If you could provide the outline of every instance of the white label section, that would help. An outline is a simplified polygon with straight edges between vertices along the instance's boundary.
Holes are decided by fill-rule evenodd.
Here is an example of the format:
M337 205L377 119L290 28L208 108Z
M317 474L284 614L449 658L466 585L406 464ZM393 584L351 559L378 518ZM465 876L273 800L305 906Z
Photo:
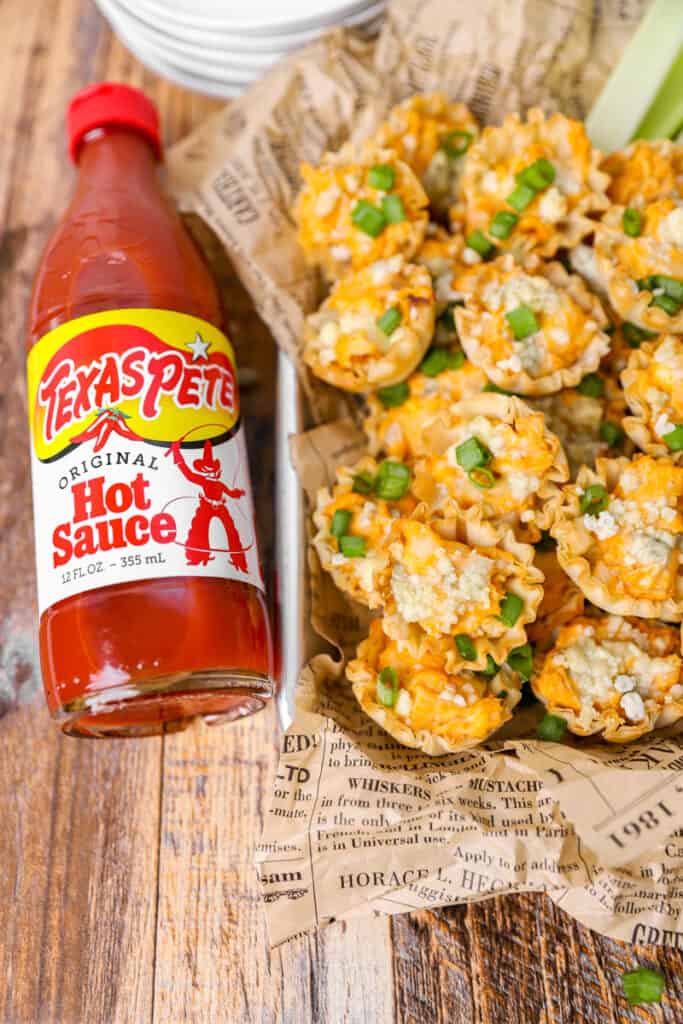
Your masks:
M107 443L106 451L94 454L80 446L54 462L43 463L32 455L32 469L39 613L61 600L97 588L125 582L173 577L214 577L247 581L263 591L243 426L227 441L195 448L164 447L150 444Z

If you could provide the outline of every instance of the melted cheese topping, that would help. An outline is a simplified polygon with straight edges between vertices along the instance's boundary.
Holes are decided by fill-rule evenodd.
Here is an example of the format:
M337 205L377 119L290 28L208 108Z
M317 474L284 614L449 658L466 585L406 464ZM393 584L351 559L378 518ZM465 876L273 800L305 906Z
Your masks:
M602 163L602 168L611 178L608 195L612 202L624 207L629 206L641 209L653 201L681 196L681 182L683 174L683 154L680 147L667 140L648 141L638 140L622 150L610 154Z
M683 459L683 452L671 452L663 438L674 430L678 424L683 424L683 339L673 335L665 335L655 341L643 344L640 349L632 351L627 368L623 372L622 377L626 398L634 415L625 420L625 427L635 442L649 454L658 455L670 455L675 462Z
M295 214L299 227L299 242L309 262L320 265L330 280L335 280L352 269L356 270L398 254L410 259L423 239L427 223L427 197L420 183L408 166L397 159L395 152L367 145L358 153L349 145L336 154L326 154L316 168L304 162L301 172L304 184L296 202ZM375 164L389 164L394 168L396 179L391 192L401 198L406 216L402 222L388 224L375 239L355 226L351 218L352 210L360 200L366 200L378 207L385 193L368 184L368 172Z
M598 300L590 295L579 277L566 274L559 264L552 265L552 271L542 267L536 274L525 273L507 256L486 264L480 264L459 275L453 286L464 295L465 306L455 310L458 332L468 357L501 387L524 394L543 394L577 382L584 373L594 371L609 348L609 338L601 331L607 320ZM529 307L535 315L539 330L520 340L516 339L506 315L521 305Z
M635 726L641 732L650 728L664 706L683 698L679 631L674 628L641 620L627 620L614 615L600 618L581 618L562 629L552 650L546 655L541 672L533 681L534 691L552 712L567 718L570 730L585 735L605 730L608 738L619 738L619 728Z
M398 382L414 369L429 345L434 327L434 298L430 279L426 269L408 263L399 255L373 264L339 280L319 310L306 318L304 359L321 379L349 391L365 391ZM398 326L388 334L379 327L380 318L391 308L401 314Z
M395 150L401 160L412 169L420 180L434 208L446 210L454 198L464 157L450 157L440 147L451 132L464 131L476 137L479 125L465 105L451 101L442 93L436 92L413 96L393 108L377 130L374 137L379 146Z
M391 457L401 460L427 453L430 442L423 440L425 430L442 414L446 414L456 402L480 393L488 380L480 369L466 360L459 370L445 370L433 378L420 373L413 374L408 380L409 398L399 406L386 409L377 397L370 397L367 402L369 411L364 426L373 453L383 451Z
M520 215L518 223L507 239L494 241L499 248L521 251L536 249L545 256L552 256L562 245L573 246L592 230L586 212L605 210L608 204L605 191L609 178L598 170L599 154L593 149L583 124L557 113L546 118L540 110L530 110L525 123L515 113L506 117L502 125L486 127L468 154L461 184L463 202L453 210L452 217L457 224L465 217L467 232L478 229L486 232L493 216L500 210L509 209L506 200L516 187L515 175L541 158L549 159L555 169L556 177L551 187L539 193Z

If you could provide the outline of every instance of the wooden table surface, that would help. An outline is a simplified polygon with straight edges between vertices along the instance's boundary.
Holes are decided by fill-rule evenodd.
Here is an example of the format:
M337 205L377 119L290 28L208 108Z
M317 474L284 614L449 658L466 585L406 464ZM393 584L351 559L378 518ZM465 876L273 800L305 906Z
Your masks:
M514 1024L647 1021L683 1022L683 986L680 954L617 944L583 929L541 896L505 897L439 912L341 922L268 953L265 920L252 861L253 844L261 828L275 761L277 730L273 709L239 724L215 729L197 728L161 739L96 742L62 738L45 711L35 659L35 604L24 380L23 332L30 285L46 235L65 205L73 177L65 156L64 113L69 96L82 85L106 77L142 86L159 104L167 144L177 140L218 104L182 90L148 72L115 40L90 0L0 0L0 304L3 333L0 354L0 1021L4 1024L162 1024L383 1022ZM260 450L255 481L262 533L269 551L272 485L271 438L273 355L270 339L226 265L221 270L234 320L233 332L242 365L257 371L259 381L244 394L253 452ZM668 993L661 1007L630 1010L623 997L619 974L639 963L657 966L668 976Z

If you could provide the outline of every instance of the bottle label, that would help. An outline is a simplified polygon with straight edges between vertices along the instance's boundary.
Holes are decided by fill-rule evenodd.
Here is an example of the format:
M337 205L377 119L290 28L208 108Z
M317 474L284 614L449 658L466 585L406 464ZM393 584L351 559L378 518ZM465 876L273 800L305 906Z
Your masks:
M263 590L233 349L227 337L213 325L195 317L171 311L126 309L88 315L63 324L43 337L28 354L28 385L39 610L84 591L125 582L184 576L243 580Z

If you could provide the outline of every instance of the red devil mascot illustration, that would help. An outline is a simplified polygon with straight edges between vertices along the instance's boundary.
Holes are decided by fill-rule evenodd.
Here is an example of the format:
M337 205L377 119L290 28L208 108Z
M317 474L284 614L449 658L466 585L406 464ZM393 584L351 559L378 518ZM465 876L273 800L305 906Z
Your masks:
M186 479L201 488L198 505L191 522L185 545L187 565L206 565L214 557L211 551L209 532L214 517L221 522L226 532L231 562L236 569L247 573L247 562L244 548L238 531L226 503L226 498L238 499L244 496L244 490L228 488L220 479L221 463L214 457L212 443L208 440L204 442L203 457L193 461L193 469L188 466L181 451L180 442L176 441L170 445L174 462Z

